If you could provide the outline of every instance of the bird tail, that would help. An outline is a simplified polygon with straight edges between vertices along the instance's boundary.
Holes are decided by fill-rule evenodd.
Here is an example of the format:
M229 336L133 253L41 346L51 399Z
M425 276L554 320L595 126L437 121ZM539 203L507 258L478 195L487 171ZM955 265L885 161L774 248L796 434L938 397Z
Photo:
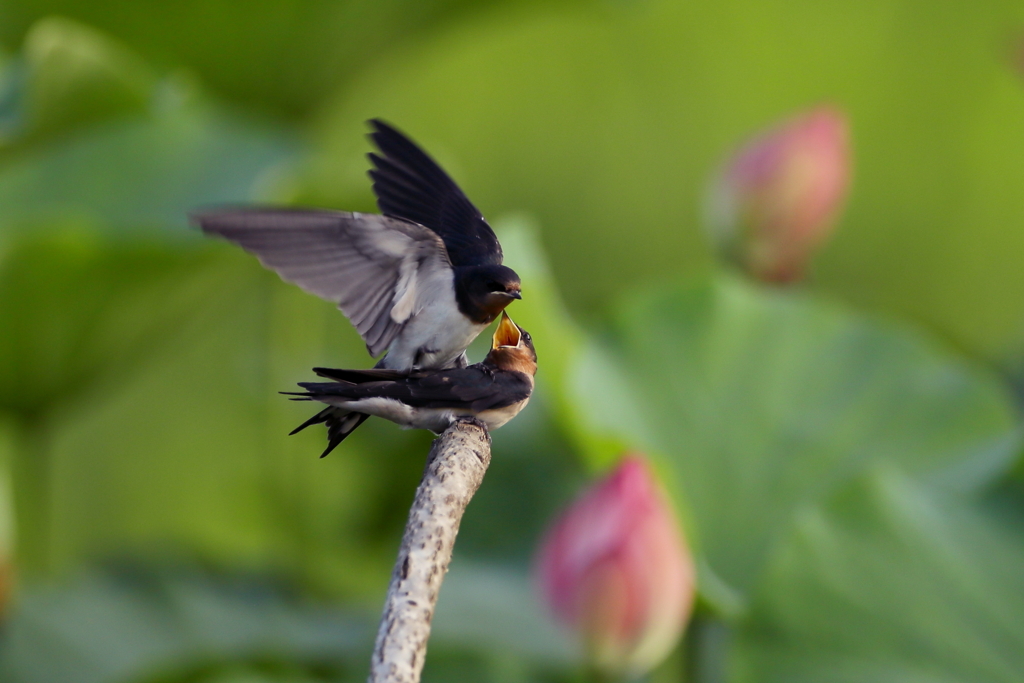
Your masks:
M301 392L279 392L286 395L301 397L294 400L321 400L327 397L339 397L345 399L356 399L367 390L358 387L356 383L345 381L334 381L330 382L301 382L297 384L305 390Z
M366 414L353 412L346 409L333 406L329 406L316 414L293 430L289 435L293 435L312 425L325 423L328 431L328 446L320 457L325 457L332 451L370 416Z
M353 370L314 368L315 373L334 382L299 382L304 392L280 392L283 394L296 397L291 400L319 400L323 397L330 396L355 399L362 390L358 389L359 384L394 380L406 377L408 373L378 368L367 370ZM290 434L294 434L314 424L325 424L328 431L328 446L320 457L325 457L366 420L370 416L336 406L328 406L294 429Z

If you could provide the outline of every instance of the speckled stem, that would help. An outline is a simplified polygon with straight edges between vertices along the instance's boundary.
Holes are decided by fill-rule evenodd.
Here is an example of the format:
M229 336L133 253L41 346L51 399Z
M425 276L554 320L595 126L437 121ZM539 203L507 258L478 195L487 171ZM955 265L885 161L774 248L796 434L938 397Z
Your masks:
M475 420L462 420L453 424L433 443L422 479L412 505L388 591L371 664L370 683L418 683L423 666L434 610L443 579L448 569L455 540L465 508L479 487L490 462L490 437L485 427Z

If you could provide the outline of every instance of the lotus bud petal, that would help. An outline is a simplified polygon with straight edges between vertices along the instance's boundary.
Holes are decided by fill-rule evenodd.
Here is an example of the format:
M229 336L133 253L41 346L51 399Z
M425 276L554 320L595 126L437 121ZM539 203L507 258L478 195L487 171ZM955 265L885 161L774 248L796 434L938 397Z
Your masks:
M695 587L695 570L684 537L668 502L644 459L628 455L614 470L579 497L548 532L541 548L538 564L539 581L545 600L556 618L578 635L593 666L612 675L639 676L654 667L671 651L681 634L692 609Z
M791 282L801 277L812 254L830 235L847 192L851 168L847 119L841 111L831 107L819 107L785 122L777 128L751 141L730 159L715 181L710 195L707 226L713 242L720 253L756 278L769 282Z

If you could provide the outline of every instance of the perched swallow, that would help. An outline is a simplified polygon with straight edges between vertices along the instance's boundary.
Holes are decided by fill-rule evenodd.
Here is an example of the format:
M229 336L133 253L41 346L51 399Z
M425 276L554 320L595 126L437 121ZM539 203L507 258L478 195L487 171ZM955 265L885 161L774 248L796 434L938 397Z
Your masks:
M369 171L382 215L318 210L259 208L227 208L194 214L193 219L205 232L222 236L257 256L263 265L305 290L337 304L358 330L373 358L388 351L375 367L405 372L466 366L465 349L512 301L521 298L519 275L502 264L502 251L497 238L483 216L439 165L400 132L378 120L371 120L371 138L382 153L368 155L375 168Z
M419 371L407 374L385 369L356 370L314 369L316 374L335 381L322 383L304 382L299 384L306 392L287 394L301 397L293 400L310 400L325 403L327 407L294 430L294 434L313 424L326 423L328 431L328 445L321 457L326 456L369 416L383 417L407 428L427 429L440 434L457 418L471 416L483 422L489 430L497 429L518 414L527 403L534 387L537 357L530 335L502 312L501 320L492 338L492 347L484 361L467 367L442 370Z

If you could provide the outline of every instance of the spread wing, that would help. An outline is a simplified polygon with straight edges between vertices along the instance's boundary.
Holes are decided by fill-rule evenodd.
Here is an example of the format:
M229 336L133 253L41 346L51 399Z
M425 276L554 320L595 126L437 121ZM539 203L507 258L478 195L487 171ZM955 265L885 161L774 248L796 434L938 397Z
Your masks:
M205 232L222 236L256 256L264 266L278 273L283 279L336 304L358 330L372 356L378 356L388 348L407 320L435 296L436 287L451 286L452 270L444 245L435 233L419 225L381 215L311 210L259 209L218 209L191 217Z
M502 264L502 252L497 237L480 212L438 164L403 134L381 121L375 119L368 122L375 130L370 136L382 153L368 155L375 168L369 172L380 209L384 214L409 220L428 227L442 237L454 266Z

